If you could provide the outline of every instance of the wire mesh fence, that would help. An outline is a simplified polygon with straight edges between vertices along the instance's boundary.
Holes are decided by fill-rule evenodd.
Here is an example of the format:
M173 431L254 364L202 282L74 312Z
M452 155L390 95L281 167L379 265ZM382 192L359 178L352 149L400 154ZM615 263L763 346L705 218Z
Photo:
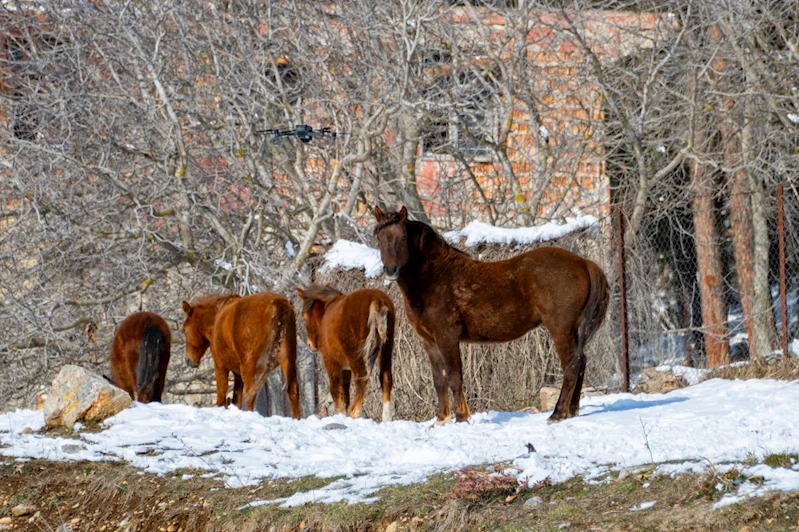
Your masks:
M772 362L784 356L799 355L799 316L797 312L797 291L799 287L799 200L796 185L769 186L760 197L740 192L741 198L732 198L721 189L712 199L717 208L711 217L712 227L697 227L696 207L688 201L646 213L639 231L619 239L617 231L613 245L623 247L626 285L627 333L632 374L650 365L673 364L708 367L749 360ZM751 205L754 200L762 201L760 216L753 216ZM735 199L743 199L744 217L736 211ZM617 204L616 211L623 215L624 207Z

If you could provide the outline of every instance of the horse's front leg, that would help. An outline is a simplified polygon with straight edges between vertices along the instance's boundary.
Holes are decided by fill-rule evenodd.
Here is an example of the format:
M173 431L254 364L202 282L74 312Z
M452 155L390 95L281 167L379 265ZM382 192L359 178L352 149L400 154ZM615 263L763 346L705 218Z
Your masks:
M447 376L444 361L437 345L431 341L425 339L424 344L431 366L433 380L435 389L438 399L438 406L436 424L445 424L450 421L451 415L447 385Z
M463 390L462 363L458 339L453 339L448 341L439 343L439 349L445 365L447 380L454 397L455 404L456 422L463 422L468 421L470 414Z
M227 396L229 372L227 369L219 365L215 365L215 375L217 391L217 406L227 407Z

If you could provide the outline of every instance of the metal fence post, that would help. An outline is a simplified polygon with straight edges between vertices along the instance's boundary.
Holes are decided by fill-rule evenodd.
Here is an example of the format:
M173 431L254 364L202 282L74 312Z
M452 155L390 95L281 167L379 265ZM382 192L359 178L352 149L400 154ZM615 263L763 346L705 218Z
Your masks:
M778 232L779 254L779 282L781 314L782 340L782 348L784 360L788 360L789 355L788 350L788 339L789 335L788 326L787 303L786 261L785 252L784 217L783 192L783 183L777 184L777 200Z
M621 328L622 370L622 388L624 392L629 392L630 386L630 373L628 338L627 308L626 291L625 266L624 234L624 230L622 210L621 206L617 204L616 209L617 243L617 257L619 281L620 312Z

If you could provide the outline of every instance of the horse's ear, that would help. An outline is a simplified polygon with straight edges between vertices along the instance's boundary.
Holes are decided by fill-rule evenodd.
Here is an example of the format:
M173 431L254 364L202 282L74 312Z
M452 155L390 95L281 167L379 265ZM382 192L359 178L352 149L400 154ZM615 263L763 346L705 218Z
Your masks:
M405 206L402 206L399 212L400 220L400 222L404 223L408 220L407 219L408 212Z
M305 299L306 297L305 291L302 288L298 287L296 289L296 293L298 294L300 298Z
M380 223L382 222L384 218L384 214L380 208L379 206L375 206L374 211L374 215L377 222Z
M192 308L190 304L184 300L182 303L182 306L183 310L187 317L191 316L192 310Z

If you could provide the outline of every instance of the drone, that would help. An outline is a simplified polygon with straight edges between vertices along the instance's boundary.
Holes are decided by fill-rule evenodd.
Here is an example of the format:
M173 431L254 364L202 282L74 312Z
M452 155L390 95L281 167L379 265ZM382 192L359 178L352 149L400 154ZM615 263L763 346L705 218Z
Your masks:
M325 127L315 130L311 126L304 124L299 124L294 129L282 130L273 128L256 131L261 134L271 134L276 142L279 138L294 136L304 143L309 143L313 137L321 137L328 135L335 139L336 137L336 133L332 131L330 127Z

